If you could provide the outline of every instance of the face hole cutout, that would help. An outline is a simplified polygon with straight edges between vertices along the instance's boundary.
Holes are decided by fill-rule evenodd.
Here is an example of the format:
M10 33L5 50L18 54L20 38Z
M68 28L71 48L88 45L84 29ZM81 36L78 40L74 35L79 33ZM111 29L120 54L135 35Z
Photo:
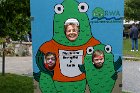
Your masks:
M55 11L58 15L59 14L63 13L64 9L64 8L61 4L57 4L55 7Z
M80 3L78 7L79 11L82 12L86 12L88 9L88 5L85 3Z
M101 50L95 50L93 53L92 57L92 61L95 67L99 69L100 68L103 66L104 62L104 52Z
M46 68L50 70L53 70L56 64L56 54L55 54L51 52L47 52L45 55L45 59L44 63L45 67Z
M108 53L110 53L112 51L112 47L110 45L106 45L105 47L105 51Z
M73 42L78 38L79 34L79 27L75 24L71 23L67 25L65 25L65 34L68 40Z

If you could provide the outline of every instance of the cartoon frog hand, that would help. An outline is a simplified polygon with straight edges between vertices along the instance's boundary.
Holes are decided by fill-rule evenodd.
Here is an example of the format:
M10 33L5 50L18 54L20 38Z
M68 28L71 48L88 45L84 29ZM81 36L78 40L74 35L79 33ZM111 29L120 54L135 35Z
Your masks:
M78 64L78 66L81 72L86 73L84 64L80 65L82 64Z

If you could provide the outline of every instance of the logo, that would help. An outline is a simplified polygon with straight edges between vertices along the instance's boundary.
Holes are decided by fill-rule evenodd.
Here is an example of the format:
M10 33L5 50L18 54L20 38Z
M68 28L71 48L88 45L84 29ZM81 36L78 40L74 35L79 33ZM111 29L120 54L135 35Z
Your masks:
M103 9L99 7L98 7L94 9L93 12L93 17L100 19L104 17L105 13Z
M97 7L92 11L92 16L91 23L121 23L123 20L123 16L122 18L119 10L104 10L103 8Z

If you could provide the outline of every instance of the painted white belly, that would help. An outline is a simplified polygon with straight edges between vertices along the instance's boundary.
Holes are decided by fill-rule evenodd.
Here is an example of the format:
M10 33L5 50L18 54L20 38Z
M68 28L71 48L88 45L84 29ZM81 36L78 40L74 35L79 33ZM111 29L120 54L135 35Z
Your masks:
M83 73L79 70L78 64L82 64L82 62L83 50L72 51L60 50L59 51L59 55L60 67L61 73L65 76L70 77L74 77L79 75Z

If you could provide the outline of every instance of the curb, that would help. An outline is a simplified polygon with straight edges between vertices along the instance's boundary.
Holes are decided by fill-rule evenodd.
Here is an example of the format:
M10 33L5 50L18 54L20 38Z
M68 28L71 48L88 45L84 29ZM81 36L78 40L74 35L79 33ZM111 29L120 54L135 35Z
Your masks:
M140 58L136 57L125 57L127 56L123 57L123 60L136 61L140 61Z

